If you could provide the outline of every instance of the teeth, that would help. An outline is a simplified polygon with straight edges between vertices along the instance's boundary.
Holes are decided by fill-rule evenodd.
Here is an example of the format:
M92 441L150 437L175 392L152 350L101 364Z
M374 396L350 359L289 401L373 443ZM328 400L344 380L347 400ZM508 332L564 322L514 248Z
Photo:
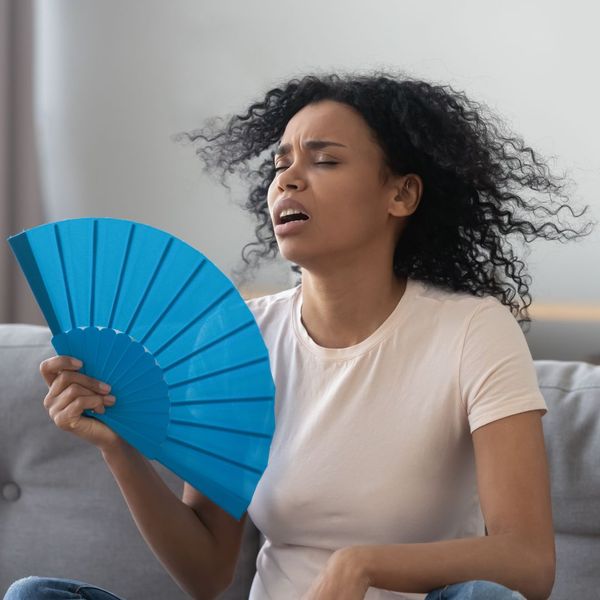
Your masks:
M306 214L301 211L296 209L286 209L280 213L280 219L286 216L294 214Z

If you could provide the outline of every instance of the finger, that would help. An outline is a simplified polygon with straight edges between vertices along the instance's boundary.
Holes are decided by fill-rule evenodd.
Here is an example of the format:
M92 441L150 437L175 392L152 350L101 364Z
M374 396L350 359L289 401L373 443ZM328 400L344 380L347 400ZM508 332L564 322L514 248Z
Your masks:
M102 399L102 403L101 406L103 410L101 411L93 410L93 412L99 412L101 413L105 412L105 408L108 407L114 406L116 400L115 396L109 395L107 396L103 395L98 396Z
M83 365L83 363L74 357L59 355L60 356L55 356L42 361L39 368L40 372L46 383L49 387L61 371L66 370L79 370Z
M106 394L110 391L111 386L92 377L73 371L65 370L58 374L50 386L49 393L54 396L58 396L71 385L76 383L83 387L87 388L98 394Z
M97 395L94 391L74 383L57 396L48 393L44 401L44 405L48 410L51 417L57 413L63 410L70 404L76 401L80 397L88 397Z
M94 409L97 413L101 414L105 412L103 401L103 397L99 395L92 395L90 396L80 396L61 410L54 413L52 417L56 425L62 429L72 429L76 427L81 418L91 418L82 415L83 411L87 409Z
M102 398L102 409L104 409L104 406L113 406L116 401L115 396L111 395L96 394L92 391L77 384L73 384L58 397L47 395L44 401L44 405L47 409L51 418L81 397L98 397ZM101 414L105 410L100 410Z
M92 410L98 414L102 414L105 412L104 397L99 395L88 396L80 397L66 407L63 411L65 414L65 418L70 420L74 418L82 416L83 410Z

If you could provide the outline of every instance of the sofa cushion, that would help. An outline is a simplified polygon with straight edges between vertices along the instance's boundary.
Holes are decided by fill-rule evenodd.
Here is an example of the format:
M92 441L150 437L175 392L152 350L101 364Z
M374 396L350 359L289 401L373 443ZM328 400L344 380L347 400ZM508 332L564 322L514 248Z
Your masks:
M535 365L539 386L548 406L548 412L543 418L544 434L550 472L554 529L556 534L557 574L551 598L555 600L590 597L591 592L600 587L600 571L598 567L600 556L600 366L578 361L536 360Z

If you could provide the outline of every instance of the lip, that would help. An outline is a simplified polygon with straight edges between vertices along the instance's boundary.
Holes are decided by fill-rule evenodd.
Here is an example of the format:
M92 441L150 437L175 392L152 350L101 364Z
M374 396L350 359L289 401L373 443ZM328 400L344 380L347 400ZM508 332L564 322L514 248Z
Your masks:
M299 220L291 221L287 223L276 225L274 228L274 233L278 236L286 235L297 231L307 226L310 220Z
M281 225L282 224L279 216L283 210L290 208L300 210L308 216L310 221L311 216L303 205L289 196L287 196L277 201L274 206L273 211L273 222L275 226Z

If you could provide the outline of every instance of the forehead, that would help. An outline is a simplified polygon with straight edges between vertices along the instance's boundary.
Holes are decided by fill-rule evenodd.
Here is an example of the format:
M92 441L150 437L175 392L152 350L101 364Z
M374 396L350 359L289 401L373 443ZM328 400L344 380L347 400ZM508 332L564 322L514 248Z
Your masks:
M358 111L343 103L330 100L326 100L313 104L309 104L296 113L288 122L279 144L299 143L305 139L323 139L335 141L349 146L367 142L370 136L368 126Z

